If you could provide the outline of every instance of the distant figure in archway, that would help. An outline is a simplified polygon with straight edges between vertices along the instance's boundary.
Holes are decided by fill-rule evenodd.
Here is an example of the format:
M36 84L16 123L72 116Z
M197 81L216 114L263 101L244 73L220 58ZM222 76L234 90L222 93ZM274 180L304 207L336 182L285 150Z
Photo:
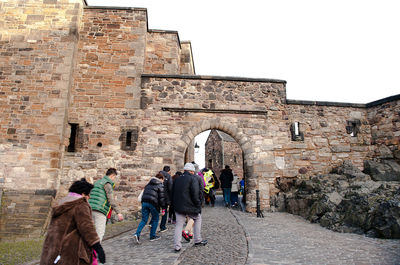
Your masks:
M235 175L234 173L233 182L232 180L231 197L231 206L233 207L237 207L239 203L238 197L240 188L240 180L236 173Z
M226 165L224 169L221 172L220 178L221 186L223 193L225 204L226 207L230 207L231 203L231 192L233 177L232 171L229 166L230 165Z

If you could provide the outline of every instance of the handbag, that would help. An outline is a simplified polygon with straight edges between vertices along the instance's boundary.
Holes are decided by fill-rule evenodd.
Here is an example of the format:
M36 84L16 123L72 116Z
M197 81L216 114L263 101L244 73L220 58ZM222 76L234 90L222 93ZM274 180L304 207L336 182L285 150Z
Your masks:
M142 200L142 195L143 197L144 188L139 195L138 197L138 201L141 202Z

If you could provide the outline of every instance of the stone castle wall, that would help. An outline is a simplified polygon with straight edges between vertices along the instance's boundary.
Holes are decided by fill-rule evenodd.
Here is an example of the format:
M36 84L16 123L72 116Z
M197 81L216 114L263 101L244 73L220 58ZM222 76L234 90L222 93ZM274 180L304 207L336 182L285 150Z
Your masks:
M180 55L181 49L178 34L177 32L169 31L151 30L147 35L145 64L144 73L151 74L149 73L162 74L176 74L180 73Z
M191 42L189 41L182 41L181 44L180 63L180 73L184 75L191 75L195 74L195 69L193 56L191 46Z
M242 151L239 145L235 142L228 142L226 141L222 144L224 145L223 149L225 154L224 159L224 164L225 164L223 168L225 168L225 165L229 165L232 170L233 174L238 176L240 179L243 178L243 160Z
M15 189L21 194L36 194L37 201L44 191L53 195L43 197L50 204L57 190L61 197L74 179L82 177L95 180L101 177L108 167L118 167L122 174L119 191L132 191L125 183L136 183L134 193L155 172L141 171L141 150L132 147L138 140L140 120L144 118L143 112L139 110L141 75L144 71L145 63L154 64L152 58L145 60L148 37L156 41L159 34L160 42L165 41L165 34L147 32L147 9L86 7L83 0L56 1L11 1L1 3L0 34L0 83L1 87L0 98L1 117L0 130L0 188L5 196ZM3 199L0 238L5 237L4 230L16 220L21 227L26 225L27 219L17 214L25 211L25 204L13 203ZM188 72L191 64L180 58L178 38L175 33L175 58L159 59L167 64L169 59L173 60L178 70L167 72L177 74L182 63ZM124 205L132 205L136 212L139 205L131 193L125 200L118 191L117 198ZM120 150L127 130L131 132L133 143L130 151ZM77 126L75 150L67 153L71 135L71 126ZM31 205L28 210L33 214L43 209ZM190 44L185 46L185 52L190 58ZM38 226L33 226L31 232L40 230ZM18 202L18 196L8 196Z
M179 124L185 127L199 127L205 118L222 122L229 124L228 128L220 129L236 139L243 149L250 201L249 205L251 209L255 188L262 191L262 206L268 207L270 194L274 192L273 184L276 176L293 177L299 174L316 174L326 172L345 160L350 160L359 167L363 168L363 160L375 149L371 144L371 129L367 119L367 109L361 105L351 104L326 104L318 105L309 102L291 101L285 102L284 83L273 83L261 80L257 82L234 80L220 80L206 77L190 78L164 77L153 77L148 81L144 79L143 94L147 103L146 112L159 110L150 116L163 120L174 120L174 124ZM290 125L297 120L300 124L300 131L304 136L304 140L298 141L291 140ZM346 129L349 123L357 121L358 133L355 137L350 135ZM167 119L159 109L163 107L172 111L171 117ZM260 111L261 115L245 114L245 111ZM197 134L180 132L191 139ZM225 110L232 113L218 113L219 110ZM219 129L211 126L208 128Z
M205 158L206 166L213 169L214 172L217 178L220 176L220 173L223 168L223 155L222 142L216 130L211 130L210 134L209 135L205 144ZM209 160L211 160L211 164L210 162Z
M390 97L391 101L385 100L379 100L375 102L370 103L369 106L367 115L368 121L371 125L372 145L383 145L388 146L398 160L400 160L400 100L392 100L397 97Z
M17 190L16 194L35 194L35 190L46 190L50 193L58 189L60 172L63 156L63 147L64 127L66 119L66 110L69 103L69 95L78 39L78 30L83 10L83 1L47 1L29 0L27 1L4 1L0 3L0 117L0 188L7 190L2 194L8 198L17 198L17 196L10 196L6 194L15 194L12 190ZM26 203L16 202L6 205L2 199L0 238L4 236L10 225L24 225L25 218L19 214L28 211L25 207ZM12 215L8 223L4 224L4 219ZM33 207L35 211L40 211L40 207ZM22 234L27 230L20 229Z

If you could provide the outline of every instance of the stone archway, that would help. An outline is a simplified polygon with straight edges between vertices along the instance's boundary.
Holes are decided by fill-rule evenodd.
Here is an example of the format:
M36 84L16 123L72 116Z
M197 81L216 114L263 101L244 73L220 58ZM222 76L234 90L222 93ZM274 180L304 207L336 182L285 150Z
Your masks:
M253 146L250 139L239 129L234 127L230 124L219 118L214 119L206 120L201 121L200 124L184 130L183 134L181 138L177 140L175 153L179 155L176 160L179 164L184 164L184 156L185 152L188 147L192 142L197 135L205 131L214 129L222 131L230 135L239 145L243 152L243 165L245 174L246 188L246 199L249 203L246 204L246 210L251 212L255 211L255 202L253 196L255 199L255 189L256 185L253 184L257 182L257 177L252 169L252 165L254 161L251 160L252 155L254 152Z

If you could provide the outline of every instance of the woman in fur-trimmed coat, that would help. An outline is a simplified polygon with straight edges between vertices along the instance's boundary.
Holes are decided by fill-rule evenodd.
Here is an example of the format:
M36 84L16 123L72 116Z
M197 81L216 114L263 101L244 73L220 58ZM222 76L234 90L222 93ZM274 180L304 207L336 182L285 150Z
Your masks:
M93 185L83 179L73 183L69 190L69 194L58 202L58 205L53 208L51 220L43 247L40 263L42 265L64 265L66 264L71 265L92 264L93 260L93 249L96 250L100 262L105 263L105 254L100 244L100 240L97 234L92 218L90 205L87 200Z

